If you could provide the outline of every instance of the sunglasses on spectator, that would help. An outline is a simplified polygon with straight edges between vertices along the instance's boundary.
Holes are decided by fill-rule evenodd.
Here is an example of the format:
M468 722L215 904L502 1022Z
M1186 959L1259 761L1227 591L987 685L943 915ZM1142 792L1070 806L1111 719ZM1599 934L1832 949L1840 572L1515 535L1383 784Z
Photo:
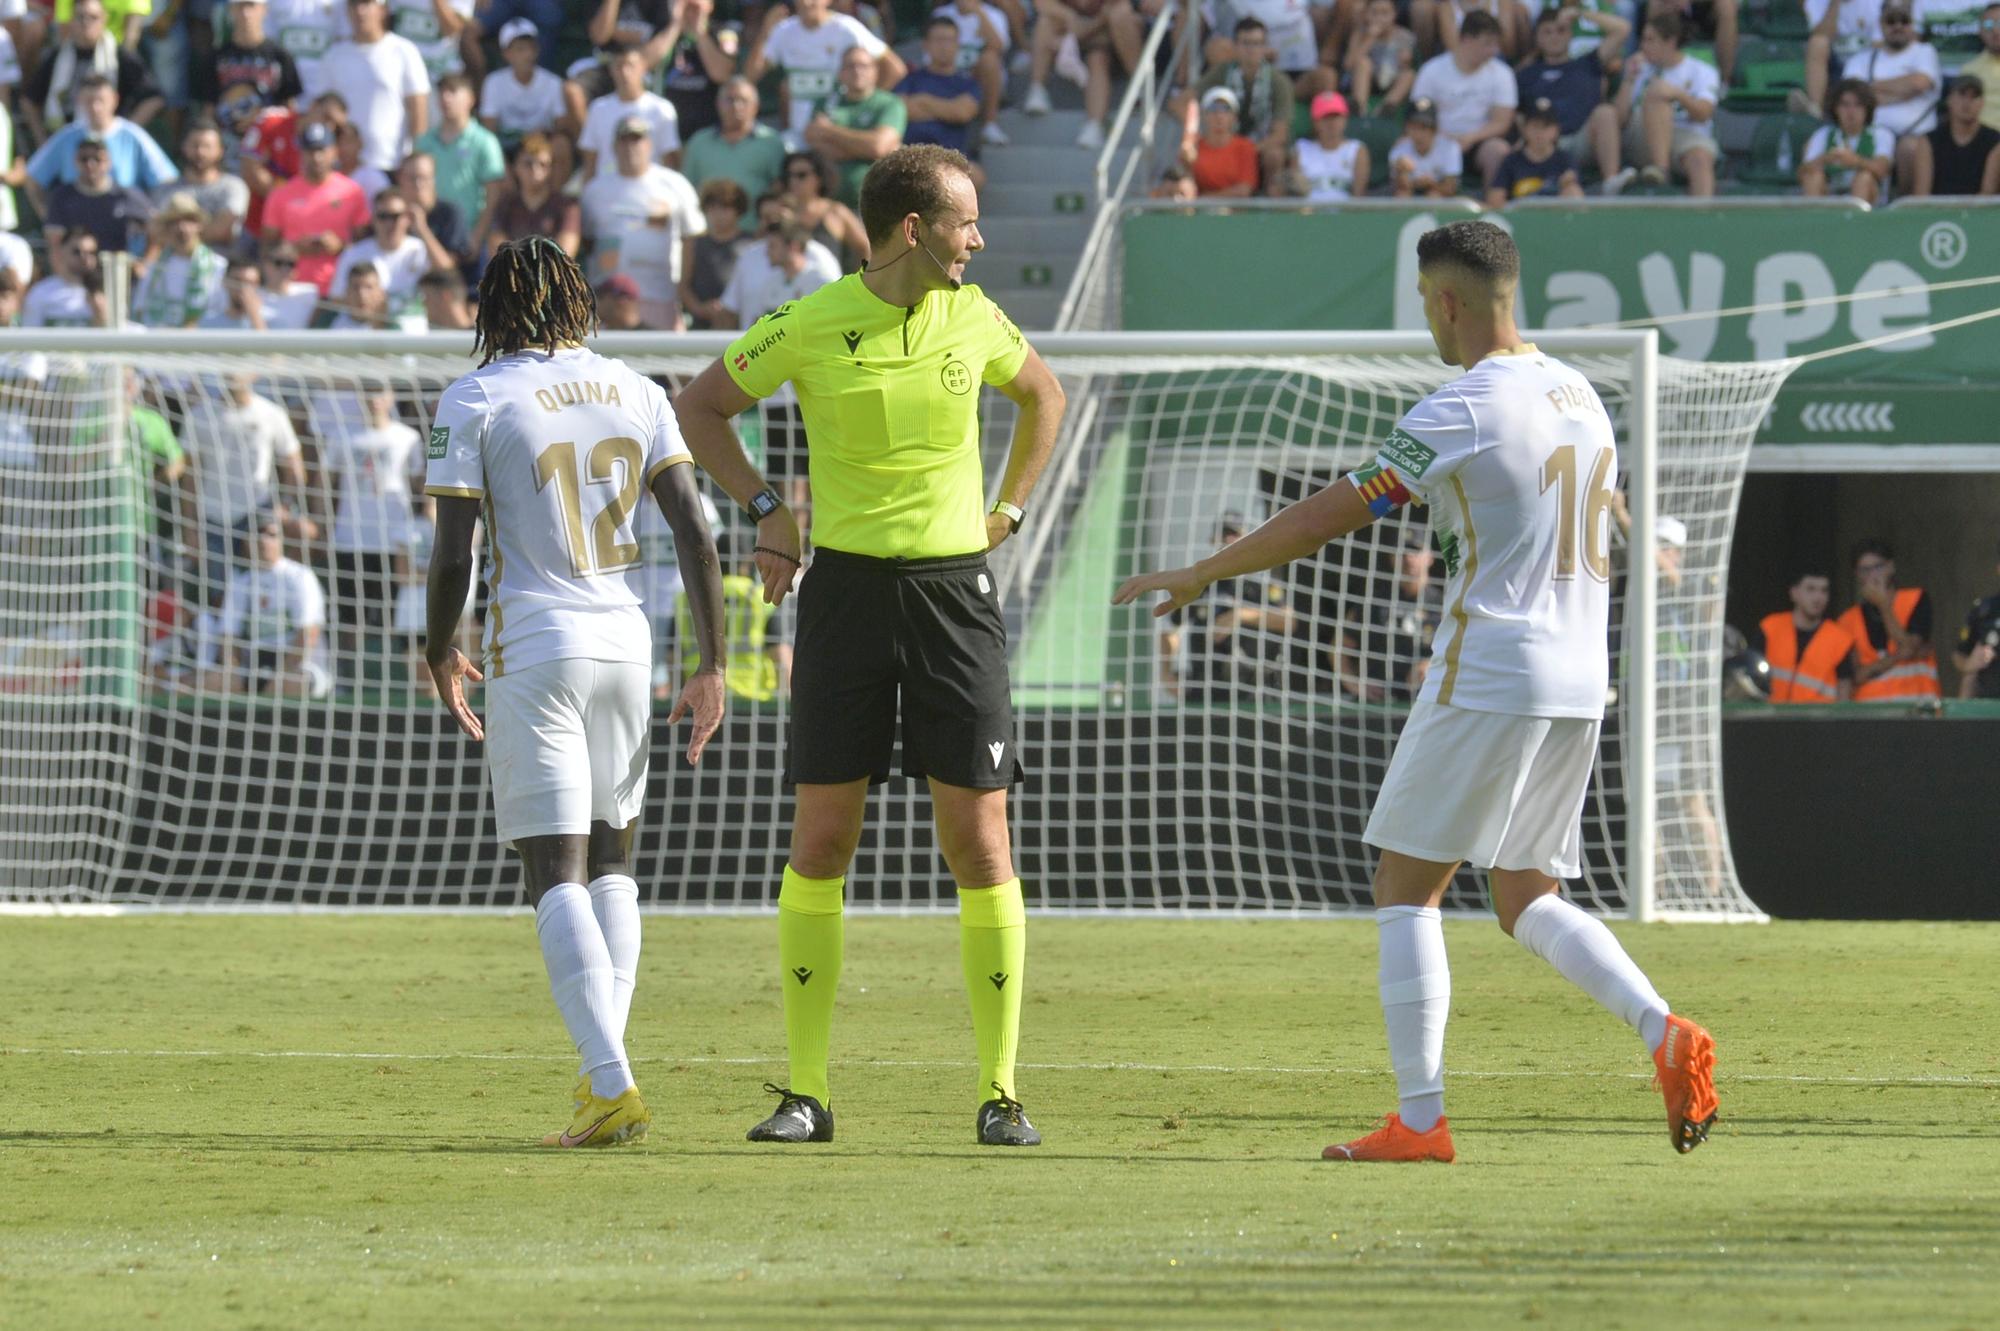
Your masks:
M289 270L296 267L296 259L284 257L274 257L268 261L274 269L283 270Z
M1900 26L1913 26L1913 20L1910 15L1896 15L1884 14L1881 20L1883 27Z
M797 180L813 180L818 178L818 174L815 170L805 167L789 169L786 174L788 179Z
M401 210L379 212L375 214L374 220L378 223L388 223L407 222L409 218L409 213Z
M218 109L225 118L234 119L239 118L261 108L261 98L254 95L246 95L241 97L220 103Z

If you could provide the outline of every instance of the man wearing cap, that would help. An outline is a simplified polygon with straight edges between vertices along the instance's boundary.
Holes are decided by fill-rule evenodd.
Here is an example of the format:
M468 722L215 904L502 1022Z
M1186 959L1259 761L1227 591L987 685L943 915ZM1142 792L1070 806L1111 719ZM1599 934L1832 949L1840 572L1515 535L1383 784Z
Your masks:
M1272 46L1264 21L1247 15L1236 22L1233 39L1235 60L1215 65L1205 73L1198 88L1198 97L1215 87L1227 88L1237 100L1238 132L1259 145L1266 176L1273 177L1289 155L1294 107L1293 83L1275 66Z
M547 34L550 39L540 43L537 58L541 66L560 78L563 72L560 55L553 38L562 31L566 18L564 0L481 0L476 4L472 26L476 40L482 40L489 34L501 34L498 39L503 57L510 42L504 35L512 23L527 21L538 34Z
M707 229L695 190L680 173L655 162L648 120L635 114L618 123L610 154L614 163L591 179L580 197L585 235L592 243L590 275L597 282L615 271L629 274L641 288L641 319L646 327L667 330L679 328L677 292L684 238Z
M1392 146L1389 157L1392 192L1395 197L1422 197L1447 198L1456 194L1463 171L1463 155L1456 140L1441 133L1435 103L1427 98L1418 98L1411 103L1405 117L1405 134Z
M1482 177L1489 181L1508 152L1507 136L1512 130L1519 93L1513 72L1499 59L1500 29L1492 14L1477 9L1464 17L1455 47L1430 59L1420 68L1412 89L1413 96L1433 102L1439 134L1454 139L1461 153L1478 168Z
M1537 196L1575 198L1584 196L1573 157L1559 146L1560 124L1552 103L1544 97L1531 104L1521 116L1522 144L1504 158L1486 191L1485 207L1498 209L1515 199Z
M554 128L566 113L562 78L539 64L541 49L540 33L535 21L524 17L510 20L499 29L499 47L507 67L487 73L481 91L478 114L483 125L498 137L503 147L511 152L527 133L546 133Z
M118 94L113 84L101 74L89 73L77 80L76 118L48 139L25 164L28 192L38 211L44 211L49 191L58 184L78 180L77 149L84 137L94 138L105 151L111 180L121 187L150 191L178 179L178 169L144 129L117 114Z
M226 120L237 118L219 106L225 91L240 83L254 91L258 108L289 103L303 92L301 78L292 55L266 32L267 7L264 0L229 0L229 39L216 48L210 62L197 62L195 93L198 101L217 106L219 116Z
M162 247L133 294L131 303L138 322L149 328L194 328L207 311L225 274L224 260L201 240L206 218L192 193L178 192L169 197L154 220Z
M646 131L655 156L677 162L682 143L678 127L678 114L672 103L645 88L646 68L641 47L617 43L606 50L605 60L612 82L612 90L590 102L578 143L586 179L593 179L605 170L604 156L610 151L614 134L623 132L623 126L636 119Z
M2000 192L2000 132L1981 122L1988 96L1978 76L1962 73L1949 80L1944 99L1945 117L1930 133L1915 139L1909 193L1916 196L1993 195Z
M321 63L318 92L338 92L347 106L349 119L361 133L361 165L386 173L394 169L428 125L432 83L421 54L413 42L389 29L389 10L383 0L348 0L347 11L353 37L332 46Z
M608 332L641 330L644 326L640 311L641 295L639 285L629 273L614 272L596 285L598 316L602 329Z
M93 237L100 252L142 251L146 224L154 212L151 202L141 191L119 185L111 175L109 149L104 139L92 133L75 139L74 182L58 184L42 203L44 234L52 251L71 233L80 232Z
M300 173L275 189L265 201L261 241L267 253L282 243L293 248L298 256L292 280L313 283L324 297L334 276L338 259L351 239L370 219L369 203L361 185L335 169L336 149L333 130L323 122L311 121L298 134Z
M1317 93L1309 104L1314 137L1299 140L1292 151L1293 190L1314 202L1337 201L1366 194L1372 167L1367 145L1345 137L1349 108L1346 98L1336 90Z
M1227 87L1212 87L1201 96L1198 133L1189 133L1182 142L1181 160L1189 169L1201 196L1242 197L1256 194L1260 177L1260 155L1257 145L1238 132L1239 98Z

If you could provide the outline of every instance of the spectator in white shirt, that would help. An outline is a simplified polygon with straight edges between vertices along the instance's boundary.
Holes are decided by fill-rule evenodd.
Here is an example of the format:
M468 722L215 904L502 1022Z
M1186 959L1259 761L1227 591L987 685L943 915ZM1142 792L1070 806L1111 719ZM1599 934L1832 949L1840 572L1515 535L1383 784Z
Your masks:
M412 233L412 207L399 190L385 189L375 199L371 219L371 234L343 250L328 294L337 299L345 296L349 274L361 263L371 263L383 278L387 295L392 306L415 301L419 280L435 266L453 267L453 257L441 248L434 256L429 243Z
M1620 167L1621 153L1631 156L1639 179L1654 185L1666 183L1670 169L1686 179L1691 197L1712 197L1715 192L1717 149L1711 121L1722 92L1716 68L1682 51L1682 28L1679 16L1670 12L1649 16L1642 31L1639 61L1631 62L1617 104L1617 121L1596 112L1589 123L1590 138L1607 195L1619 193L1635 174L1634 166Z
M322 469L336 496L330 543L335 560L334 597L339 629L338 657L344 674L363 626L380 630L389 625L399 584L406 579L414 528L411 471L423 467L418 432L396 418L394 395L377 382L364 387L360 395L362 429L335 435L322 446Z
M1452 137L1467 160L1476 166L1487 183L1509 151L1508 141L1518 100L1518 84L1512 71L1498 59L1500 27L1491 14L1477 10L1464 17L1454 49L1434 57L1421 66L1412 89L1412 96L1433 102L1441 135Z
M513 150L525 134L551 132L566 112L561 77L539 65L541 49L539 31L532 19L516 18L502 25L498 42L507 67L488 73L482 86L479 108L480 121L501 140L504 149Z
M590 102L578 144L586 180L598 175L601 158L611 150L613 137L619 126L636 117L646 124L652 149L658 158L678 163L681 144L678 128L678 113L670 101L645 89L646 71L640 47L619 44L606 55L613 91Z
M227 379L227 400L210 409L191 412L185 441L196 488L206 561L206 604L214 605L226 583L225 567L240 558L237 542L267 516L283 522L288 510L280 503L276 480L280 472L295 494L303 494L306 481L301 444L284 409L255 393L253 377L239 373ZM316 535L316 528L301 520L300 534Z
M394 168L428 124L431 83L419 49L409 40L388 30L388 6L380 0L347 0L352 39L340 42L327 52L319 71L319 87L340 94L362 138L361 163L386 173Z
M1939 57L1929 42L1918 40L1911 0L1884 0L1881 12L1882 40L1875 48L1855 54L1844 67L1844 77L1868 83L1877 103L1872 126L1881 134L1897 137L1896 156L1897 178L1907 189L1915 150L1914 139L1930 132L1936 125L1935 111L1943 81Z
M204 680L202 688L225 692L240 690L287 698L318 698L330 693L332 682L324 660L322 639L325 623L325 595L311 569L285 556L283 527L274 517L261 522L243 544L251 565L232 576L222 600L220 629L225 641L223 668Z
M1805 17L1810 29L1805 48L1804 87L1788 93L1787 108L1793 114L1823 117L1829 84L1840 77L1847 61L1857 54L1871 49L1882 37L1881 13L1884 0L1804 0Z
M641 314L647 328L674 330L681 328L677 294L684 237L702 232L706 226L694 188L678 172L654 162L648 121L635 115L619 123L613 143L614 168L600 173L585 187L581 200L585 235L591 242L590 278L596 283L613 271L629 273L641 289Z
M908 72L905 63L859 20L830 10L830 0L794 0L794 13L773 23L763 41L754 45L741 73L756 84L773 65L784 71L782 117L789 131L788 142L797 144L814 106L832 95L841 58L850 47L861 46L878 59L879 86L894 88ZM775 6L770 11L774 16L784 11Z
M1456 140L1441 133L1435 104L1426 97L1412 102L1405 118L1405 134L1392 146L1389 156L1391 191L1395 197L1449 198L1457 193L1463 171L1463 157Z
M65 236L49 251L50 273L27 290L21 306L20 321L23 328L48 327L106 327L107 316L98 241L90 232L79 229Z
M160 251L131 295L131 307L138 321L149 328L193 328L208 311L222 283L226 265L223 258L201 240L206 217L191 193L173 194L155 218L155 237L164 239Z

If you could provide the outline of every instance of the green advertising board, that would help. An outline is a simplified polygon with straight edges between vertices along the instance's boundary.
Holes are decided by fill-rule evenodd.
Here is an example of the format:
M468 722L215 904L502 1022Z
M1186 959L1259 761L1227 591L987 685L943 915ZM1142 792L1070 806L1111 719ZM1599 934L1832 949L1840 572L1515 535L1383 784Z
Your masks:
M1796 200L1709 209L1668 206L1518 208L1488 217L1510 228L1523 255L1522 324L1547 328L1658 322L1663 354L1727 362L1799 355L1883 337L2000 307L2000 207L1902 206L1873 212L1801 207ZM1128 329L1422 329L1415 271L1415 241L1424 230L1464 214L1415 208L1359 211L1133 212L1124 219L1123 326ZM1867 444L2000 445L2000 319L1906 337L1800 367L1780 396L1758 442L1765 445Z

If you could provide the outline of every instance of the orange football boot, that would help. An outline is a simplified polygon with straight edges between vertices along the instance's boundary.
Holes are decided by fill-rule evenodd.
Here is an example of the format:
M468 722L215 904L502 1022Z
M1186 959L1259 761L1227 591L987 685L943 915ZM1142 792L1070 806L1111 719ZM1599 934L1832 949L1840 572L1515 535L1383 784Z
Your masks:
M1429 1132L1418 1133L1404 1126L1398 1114L1392 1113L1383 1117L1377 1130L1348 1143L1326 1146L1321 1157L1328 1160L1363 1162L1413 1162L1434 1161L1450 1164L1456 1157L1447 1119L1441 1117Z
M1657 1081L1664 1098L1670 1135L1677 1152L1686 1154L1705 1142L1717 1117L1718 1103L1713 1081L1715 1057L1713 1037L1703 1027L1683 1017L1669 1015L1664 1040L1654 1054Z

